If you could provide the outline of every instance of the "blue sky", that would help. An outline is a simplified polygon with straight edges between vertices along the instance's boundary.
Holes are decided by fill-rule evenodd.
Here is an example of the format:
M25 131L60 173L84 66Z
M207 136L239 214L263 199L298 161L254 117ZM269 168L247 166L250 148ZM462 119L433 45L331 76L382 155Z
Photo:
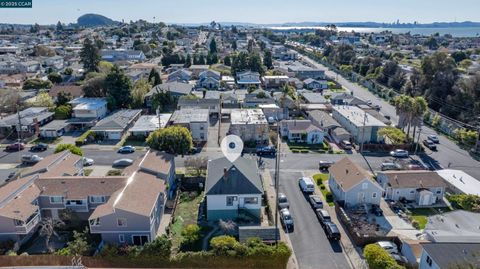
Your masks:
M480 21L480 8L478 0L33 0L33 9L0 9L0 23L37 23L46 24L55 23L59 20L63 22L75 22L77 17L86 13L98 13L119 21L123 19L127 21L141 19L160 21L171 23L195 23L215 21L266 23L299 22L305 21L330 22L361 21L392 22L398 19L403 22L463 21Z

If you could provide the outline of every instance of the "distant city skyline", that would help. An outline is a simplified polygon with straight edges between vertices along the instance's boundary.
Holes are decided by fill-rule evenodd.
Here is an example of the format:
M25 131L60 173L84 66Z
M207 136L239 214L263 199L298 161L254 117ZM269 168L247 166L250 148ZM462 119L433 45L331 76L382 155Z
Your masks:
M0 9L0 23L35 24L53 24L59 21L66 23L74 23L79 16L88 13L94 13L103 15L118 21L126 21L142 19L149 21L172 23L206 23L211 21L228 22L257 23L261 24L297 22L364 22L368 21L377 22L392 23L398 21L412 23L416 21L420 23L464 21L480 21L480 14L478 10L478 0L398 0L394 1L368 0L299 0L292 1L282 0L244 0L240 1L226 0L175 0L171 1L141 0L130 1L122 0L33 0L33 9Z

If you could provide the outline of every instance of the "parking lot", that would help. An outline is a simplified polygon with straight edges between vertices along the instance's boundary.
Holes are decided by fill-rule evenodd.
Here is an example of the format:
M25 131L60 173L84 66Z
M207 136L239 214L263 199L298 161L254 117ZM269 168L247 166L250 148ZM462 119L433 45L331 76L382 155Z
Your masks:
M306 198L300 190L298 184L298 180L303 174L299 172L282 172L280 175L280 181L279 191L285 193L290 203L290 210L294 220L294 228L293 232L288 233L297 259L299 268L350 268L342 249L341 245L337 242L330 242L327 238L313 210L310 206ZM272 177L275 175L272 172Z

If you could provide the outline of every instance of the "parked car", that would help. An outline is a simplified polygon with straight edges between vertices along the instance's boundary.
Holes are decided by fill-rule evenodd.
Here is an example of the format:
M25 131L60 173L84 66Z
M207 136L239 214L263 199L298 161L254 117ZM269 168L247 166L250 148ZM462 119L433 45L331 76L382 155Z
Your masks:
M428 139L424 139L426 140L423 140L423 145L430 149L430 150L435 151L437 150L436 144L432 141Z
M43 158L38 156L39 155L23 155L21 158L22 163L25 164L35 164L42 160L43 160Z
M428 134L427 139L433 142L438 144L440 142L438 137L435 135L429 135Z
M378 206L380 205L372 204L370 212L376 216L383 216L383 210Z
M313 193L315 189L313 180L311 178L307 177L303 177L299 179L299 186L302 192L307 194L311 194Z
M83 165L86 166L90 166L94 165L94 160L90 158L82 157Z
M396 149L396 150L390 152L390 154L392 157L399 158L407 158L409 155L408 151L400 149Z
M312 208L315 209L323 208L323 203L320 197L321 196L315 195L310 195L309 198L309 202Z
M132 146L129 145L121 147L118 151L118 153L131 153L135 152L136 148Z
M282 224L285 228L288 231L286 232L293 230L294 226L294 221L290 213L289 209L285 208L281 210L280 211L280 217Z
M25 148L25 144L18 142L11 144L6 146L6 150L9 151L19 151L24 149Z
M319 162L319 169L322 170L328 170L330 167L331 166L336 162L332 161L322 160L320 161Z
M198 153L199 151L199 149L195 147L192 147L188 152L188 154L193 155Z
M133 160L129 159L120 159L113 162L113 164L114 167L124 167L129 166L133 164Z
M335 223L330 222L326 222L324 226L324 229L328 239L330 240L339 241L341 237L340 231L339 230Z
M352 150L353 146L352 145L349 141L345 140L341 141L340 145L343 149L348 150Z
M390 241L380 241L375 244L379 245L382 248L386 250L389 254L397 254L399 253L397 245Z
M43 143L40 143L35 145L30 148L30 151L34 152L37 151L46 151L48 149L48 145Z
M331 222L331 217L328 212L327 210L321 209L316 209L315 212L319 221L323 228L325 225L325 223L330 222Z
M276 152L276 150L275 148L271 146L266 146L268 147L260 147L256 149L256 154L259 156L275 156Z
M402 166L400 164L391 162L385 162L381 164L381 171L394 170L401 170L402 168Z
M10 173L9 174L6 180L4 181L8 182L15 179L19 176L19 172L18 174L17 171L14 171Z
M371 106L376 110L379 111L381 110L381 105L376 104L376 105Z
M289 203L287 198L285 194L283 193L279 193L278 196L278 205L279 209L288 208L289 208Z
M421 164L409 164L408 166L407 164L407 169L410 170L428 170L428 168Z

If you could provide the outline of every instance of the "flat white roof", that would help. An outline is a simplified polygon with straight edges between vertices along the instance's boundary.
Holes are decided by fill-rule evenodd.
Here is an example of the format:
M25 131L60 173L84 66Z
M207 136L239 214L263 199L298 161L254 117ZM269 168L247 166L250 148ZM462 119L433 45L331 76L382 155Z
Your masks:
M356 106L345 106L341 105L343 106L334 106L333 109L346 118L356 126L363 126L365 123L365 126L374 126L385 127L386 125L382 122L363 110Z
M275 104L259 104L259 108L263 109L264 108L271 108L276 109L278 108L279 110L279 106Z
M155 115L147 115L141 116L130 130L130 132L136 132L153 131L160 128L164 128L168 122L172 115L173 114L160 114L159 116ZM159 125L159 121L160 119L160 123Z
M231 112L231 124L268 124L268 123L264 114L262 110L260 109L232 109Z
M466 194L480 195L480 181L461 170L445 169L441 170L436 171L442 178L455 187L461 191Z

